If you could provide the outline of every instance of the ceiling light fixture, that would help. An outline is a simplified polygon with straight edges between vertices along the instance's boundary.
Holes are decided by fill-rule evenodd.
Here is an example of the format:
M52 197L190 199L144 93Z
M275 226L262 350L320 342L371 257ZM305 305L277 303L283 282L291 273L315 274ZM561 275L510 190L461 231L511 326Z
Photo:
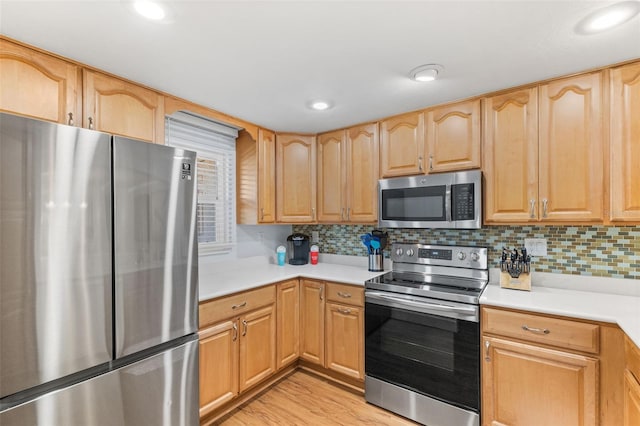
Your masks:
M579 22L576 28L576 32L583 34L592 34L602 32L618 26L630 20L640 12L640 2L634 1L624 1L597 10L587 16Z
M147 0L134 1L134 7L137 12L144 17L151 20L161 20L165 18L166 14L164 9L157 3Z
M443 71L444 67L440 65L436 64L427 64L414 68L409 74L410 78L415 81L420 82L426 82L435 80L442 71Z
M314 110L321 111L329 109L332 105L327 101L317 100L309 103L309 107Z

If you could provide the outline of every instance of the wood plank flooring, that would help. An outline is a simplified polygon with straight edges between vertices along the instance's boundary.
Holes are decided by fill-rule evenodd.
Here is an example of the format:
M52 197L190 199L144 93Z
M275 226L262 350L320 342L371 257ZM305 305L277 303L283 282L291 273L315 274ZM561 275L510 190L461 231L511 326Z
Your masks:
M222 426L303 425L350 425L381 425L395 426L416 425L416 423L395 415L366 402L363 396L356 394L309 373L299 370L254 399L244 404L214 424Z

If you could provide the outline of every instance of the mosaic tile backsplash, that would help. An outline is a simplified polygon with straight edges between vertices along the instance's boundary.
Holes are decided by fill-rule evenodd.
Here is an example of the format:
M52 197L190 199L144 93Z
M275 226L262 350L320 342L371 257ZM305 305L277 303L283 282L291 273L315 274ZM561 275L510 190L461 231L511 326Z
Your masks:
M489 247L489 267L499 267L499 258L503 246L511 248L524 246L524 238L547 238L547 257L533 257L532 264L535 271L579 275L640 279L640 226L492 226L477 230L409 229L385 229L389 234L389 244L393 242L416 242L438 244L451 244ZM334 254L367 256L367 251L358 237L373 230L372 226L354 225L293 225L293 231L311 235L311 231L318 231L320 252ZM385 257L390 256L388 247L385 251Z

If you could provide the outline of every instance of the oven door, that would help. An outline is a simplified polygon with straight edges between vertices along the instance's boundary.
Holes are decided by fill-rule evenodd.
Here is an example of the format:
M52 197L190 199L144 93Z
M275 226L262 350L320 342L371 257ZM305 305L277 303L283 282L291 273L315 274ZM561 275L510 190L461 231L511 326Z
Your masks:
M478 315L478 306L385 292L365 291L365 369L366 375L431 397L464 409L479 412L480 395L479 376L480 341Z

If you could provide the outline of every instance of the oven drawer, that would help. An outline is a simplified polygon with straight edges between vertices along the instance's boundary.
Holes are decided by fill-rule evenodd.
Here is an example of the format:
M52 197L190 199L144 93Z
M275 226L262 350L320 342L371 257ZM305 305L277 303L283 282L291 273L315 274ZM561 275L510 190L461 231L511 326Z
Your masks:
M328 300L361 307L364 306L364 288L352 285L347 285L328 282L327 291L327 296Z
M202 328L210 324L239 315L252 310L275 303L276 296L275 285L270 285L263 287L235 294L204 302L199 305L199 326Z
M483 307L481 320L483 333L488 333L515 338L531 342L541 343L552 346L596 354L599 352L599 325L537 315Z

